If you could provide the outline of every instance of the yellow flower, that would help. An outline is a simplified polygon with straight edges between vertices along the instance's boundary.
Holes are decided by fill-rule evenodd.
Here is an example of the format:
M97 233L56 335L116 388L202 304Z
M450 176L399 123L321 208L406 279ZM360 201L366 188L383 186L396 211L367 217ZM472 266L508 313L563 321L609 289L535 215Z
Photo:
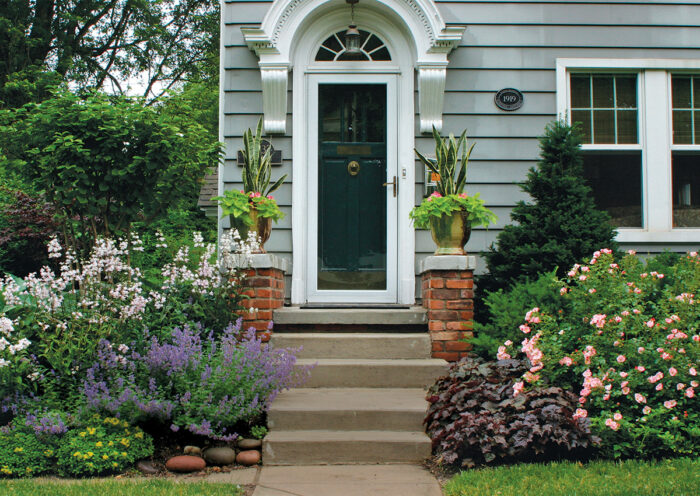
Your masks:
M121 424L123 428L127 428L129 425L126 421L122 421L122 424Z
M94 456L94 453L90 451L88 453L87 451L87 456L90 457Z
M118 465L118 463L116 462L112 462L112 466L115 467L119 466Z
M12 470L10 470L8 466L6 466L6 465L1 468L3 469L0 469L0 473L1 472L5 474L9 475L13 473Z
M88 467L93 468L94 468L94 464L92 462L88 462L87 465Z
M32 472L32 468L30 467L26 467L26 471L27 473L31 473Z
M104 454L103 456L102 454L102 459L105 460L106 460L110 457L108 455Z
M53 450L49 449L48 449L44 451L44 454L47 456L52 456L53 454Z
M103 447L103 443L102 441L98 441L95 445L97 447Z
M72 455L75 457L80 457L81 455L81 453L80 452L76 452Z
M134 437L138 439L142 439L144 437L143 432L142 432L138 431L140 432L135 433Z
M128 439L124 438L122 438L120 442L120 443L126 447L129 447L130 443L130 441Z
M96 431L97 430L93 427L89 427L88 426L87 431L90 435L94 435Z
M79 434L80 437L84 437L86 436L86 432L82 431Z
M21 447L16 447L14 450L14 452L22 452L23 450L23 448Z
M109 445L110 447L114 445L113 441L110 440L108 443L108 447Z
M121 452L122 457L126 457L127 455L127 453L125 452Z

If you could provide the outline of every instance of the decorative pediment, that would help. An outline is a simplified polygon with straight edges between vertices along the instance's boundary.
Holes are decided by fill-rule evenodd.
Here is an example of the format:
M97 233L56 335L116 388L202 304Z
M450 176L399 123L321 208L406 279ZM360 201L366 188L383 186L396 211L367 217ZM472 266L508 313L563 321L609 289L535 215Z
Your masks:
M247 45L259 57L263 89L264 123L266 132L285 133L288 71L292 68L291 52L295 36L300 29L312 25L313 21L331 13L348 7L343 0L275 0L258 28L241 28ZM412 38L414 67L418 71L420 126L421 132L430 132L433 125L439 129L442 125L442 111L447 61L447 54L460 43L465 26L446 26L434 0L361 0L359 5L364 9L375 10L402 25Z

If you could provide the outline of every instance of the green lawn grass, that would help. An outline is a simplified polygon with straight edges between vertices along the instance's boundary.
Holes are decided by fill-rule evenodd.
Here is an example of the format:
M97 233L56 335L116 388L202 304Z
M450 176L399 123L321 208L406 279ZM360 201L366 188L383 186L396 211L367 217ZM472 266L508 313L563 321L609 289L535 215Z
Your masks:
M39 479L26 479L13 481L0 481L0 495L17 496L241 496L244 492L237 485L222 483L188 482L157 479L143 481L115 480L104 479L100 480L70 481L63 481L51 482Z
M565 462L546 464L528 464L471 470L461 472L448 482L444 489L446 496L607 496L700 496L700 461L688 459L677 459L657 462L626 461L621 463L600 461L584 464Z

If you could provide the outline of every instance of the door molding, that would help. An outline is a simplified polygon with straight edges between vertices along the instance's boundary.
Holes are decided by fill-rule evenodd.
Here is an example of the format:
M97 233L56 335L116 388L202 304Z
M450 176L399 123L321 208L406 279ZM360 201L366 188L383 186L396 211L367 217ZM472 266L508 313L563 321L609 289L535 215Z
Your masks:
M323 84L381 84L386 86L387 93L386 104L386 180L390 181L394 176L398 176L398 133L397 128L399 120L397 82L397 74L335 73L307 74L307 110L305 135L307 139L307 168L305 180L308 190L308 202L306 230L307 234L306 271L306 301L312 303L398 303L398 282L397 278L398 258L398 197L394 198L392 188L387 188L385 196L386 208L386 217L387 255L386 264L387 286L385 290L321 290L317 289L318 263L318 209L319 205L318 188L318 174L319 86Z
M358 21L365 29L377 33L390 49L392 62L346 62L320 63L313 60L317 49L326 37L333 33L346 28L347 16L331 15L313 24L312 28L297 38L292 56L294 62L292 102L293 111L292 128L292 227L293 261L291 301L294 305L306 303L310 292L307 283L309 275L310 225L310 197L317 194L309 183L310 170L316 173L314 166L317 143L310 145L308 133L309 120L317 120L308 113L312 78L337 78L337 82L347 81L364 82L395 80L396 93L396 138L395 153L396 173L399 184L396 206L396 235L397 249L396 272L396 303L411 304L415 302L415 232L408 216L415 202L415 173L414 142L415 126L414 101L415 47L410 33L403 30L383 15L371 15L366 11Z

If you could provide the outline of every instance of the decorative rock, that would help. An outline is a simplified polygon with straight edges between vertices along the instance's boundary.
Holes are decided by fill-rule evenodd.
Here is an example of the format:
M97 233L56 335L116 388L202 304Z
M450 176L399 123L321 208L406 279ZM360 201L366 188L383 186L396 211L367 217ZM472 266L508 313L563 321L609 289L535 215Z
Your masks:
M253 465L259 463L261 459L261 453L255 450L247 450L245 451L240 451L236 457L236 462L242 465L248 466Z
M193 472L203 470L206 466L205 460L199 457L187 455L181 455L169 459L166 463L166 468L171 471L178 472Z
M215 465L226 465L233 464L236 459L236 454L234 450L228 447L213 447L215 448L210 448L204 451L204 459L208 462Z
M258 439L240 439L237 444L238 448L242 450L246 450L259 449L262 447L262 441Z
M195 446L187 445L189 446L185 446L183 451L185 455L200 456L202 455L202 451L199 447Z
M149 475L153 475L158 473L159 471L150 460L141 460L136 464L137 469L143 473Z

